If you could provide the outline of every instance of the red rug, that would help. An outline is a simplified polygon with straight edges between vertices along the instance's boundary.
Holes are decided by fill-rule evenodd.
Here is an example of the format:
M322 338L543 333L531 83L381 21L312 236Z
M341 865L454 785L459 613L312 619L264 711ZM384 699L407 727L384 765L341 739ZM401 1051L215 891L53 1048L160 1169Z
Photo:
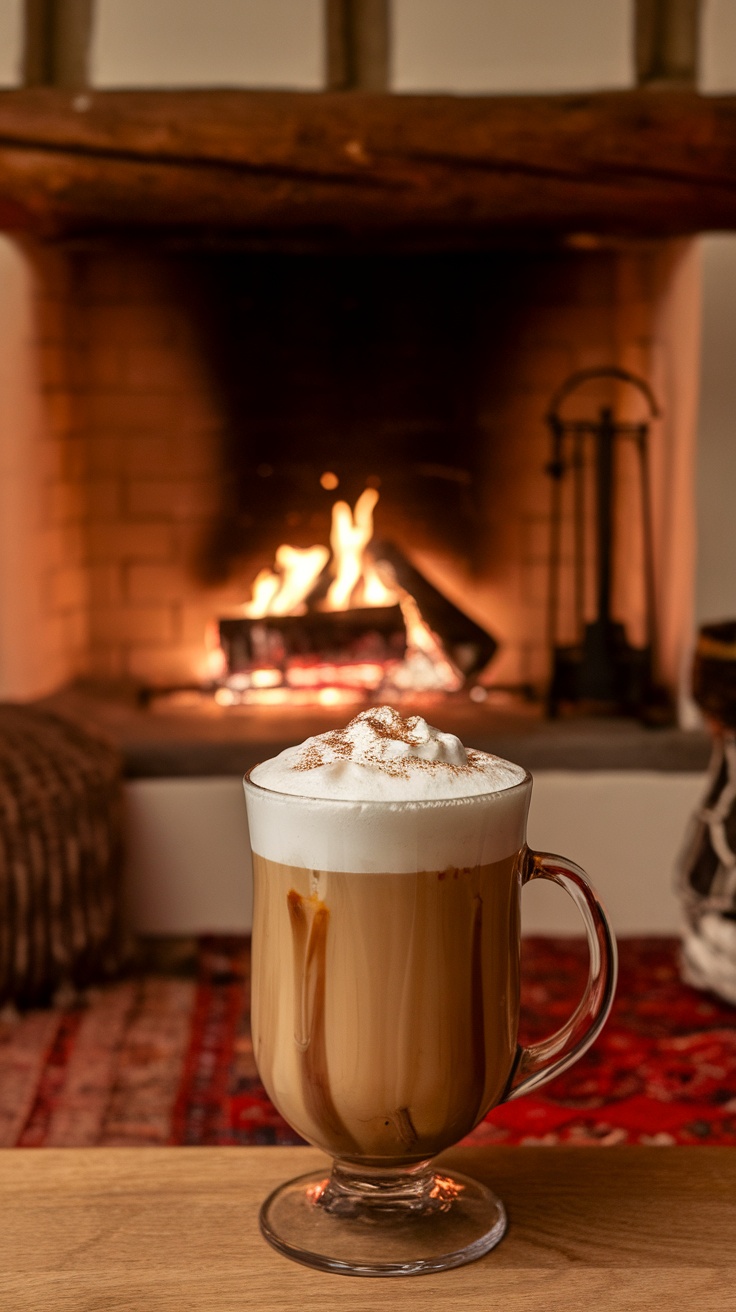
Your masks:
M266 1098L254 1065L248 1020L249 948L245 939L203 939L196 978L157 975L128 979L99 991L84 1008L38 1011L0 1021L0 1146L61 1146L167 1144L283 1144L300 1142ZM665 939L629 939L620 943L621 969L617 999L608 1024L595 1046L579 1063L540 1092L496 1109L470 1136L472 1141L505 1144L736 1144L736 1010L679 982L676 941ZM576 940L525 940L522 1039L541 1038L568 1017L581 991L586 968L586 946Z

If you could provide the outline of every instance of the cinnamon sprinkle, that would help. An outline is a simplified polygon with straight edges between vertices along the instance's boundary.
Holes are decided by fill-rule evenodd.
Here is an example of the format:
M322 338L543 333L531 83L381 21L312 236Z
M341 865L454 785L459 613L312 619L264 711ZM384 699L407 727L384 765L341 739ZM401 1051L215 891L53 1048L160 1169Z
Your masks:
M417 716L404 718L392 708L380 708L390 713L382 716L380 710L364 712L353 718L343 730L331 730L305 745L300 756L292 768L297 771L310 771L326 764L323 749L336 761L353 759L356 744L349 735L352 729L365 726L380 741L391 741L404 744L408 747L416 747L423 741L416 731L421 719ZM385 759L377 749L364 748L355 763L377 769L394 778L408 778L410 770L443 771L454 777L462 777L483 769L483 754L473 750L467 750L467 764L459 765L443 760L433 760L415 756L401 756Z

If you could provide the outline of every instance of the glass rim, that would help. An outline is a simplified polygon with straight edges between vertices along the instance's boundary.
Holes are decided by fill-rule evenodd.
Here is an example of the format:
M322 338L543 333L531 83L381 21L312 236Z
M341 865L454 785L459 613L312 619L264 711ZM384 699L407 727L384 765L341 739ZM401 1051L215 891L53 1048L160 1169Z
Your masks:
M466 794L447 797L423 798L367 798L317 797L302 793L285 792L264 786L252 779L252 772L266 762L258 762L248 769L243 776L243 786L259 794L293 802L326 803L330 805L372 807L385 809L391 807L435 808L439 805L464 805L506 797L513 792L530 787L533 782L533 775L523 767L517 766L523 773L523 778L513 784L481 793Z

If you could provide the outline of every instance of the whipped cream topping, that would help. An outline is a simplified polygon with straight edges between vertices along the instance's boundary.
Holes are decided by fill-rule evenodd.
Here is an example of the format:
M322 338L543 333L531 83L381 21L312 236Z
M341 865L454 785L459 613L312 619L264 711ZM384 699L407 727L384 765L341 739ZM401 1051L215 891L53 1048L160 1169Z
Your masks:
M331 798L358 801L415 801L458 798L505 790L521 782L526 775L522 768L495 756L464 747L457 736L437 730L418 715L405 719L393 707L383 706L361 712L343 729L319 734L257 766L250 775L259 786L278 792L314 798Z

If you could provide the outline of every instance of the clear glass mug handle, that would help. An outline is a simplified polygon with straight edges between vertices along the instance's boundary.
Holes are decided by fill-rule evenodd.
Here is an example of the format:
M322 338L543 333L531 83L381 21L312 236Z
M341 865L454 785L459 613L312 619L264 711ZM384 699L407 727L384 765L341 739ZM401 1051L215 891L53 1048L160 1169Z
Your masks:
M502 1101L508 1101L533 1090L568 1068L591 1046L606 1020L614 997L617 975L617 953L615 939L603 907L583 870L565 858L556 855L536 852L526 849L522 866L522 886L535 879L546 879L561 886L572 898L581 914L587 934L590 957L588 980L583 996L569 1021L551 1036L541 1042L518 1048L516 1062Z

